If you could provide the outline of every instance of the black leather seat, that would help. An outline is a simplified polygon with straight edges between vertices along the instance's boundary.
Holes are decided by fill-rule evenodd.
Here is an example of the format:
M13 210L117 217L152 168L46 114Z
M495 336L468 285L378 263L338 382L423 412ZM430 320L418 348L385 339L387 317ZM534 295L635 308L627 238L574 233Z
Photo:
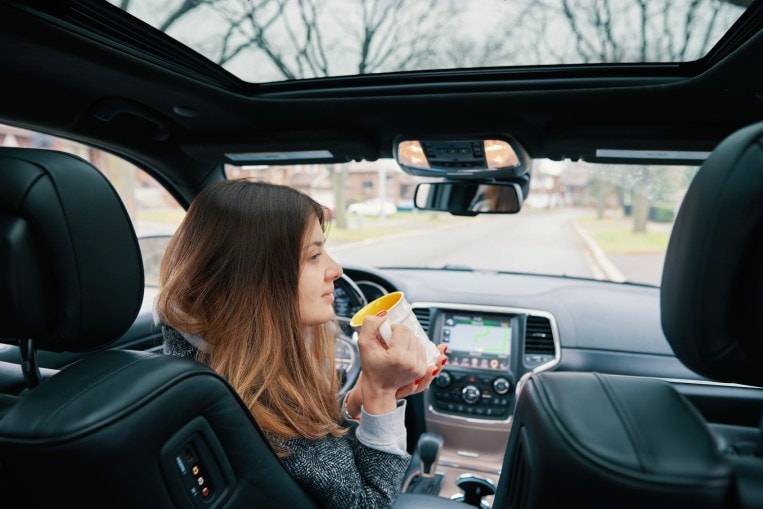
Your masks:
M700 508L763 507L763 457L722 455L716 440L700 413L668 382L635 377L586 373L548 372L527 378L518 398L494 508L528 508L561 506L572 503L586 507L685 507ZM663 330L677 357L689 368L711 380L763 386L763 339L756 318L763 307L763 122L737 131L719 144L702 166L685 197L670 237L661 286L661 315Z
M719 452L714 438L696 410L668 382L632 377L592 373L548 372L529 378L522 388L513 417L507 450L493 508L537 508L561 506L572 501L588 508L663 508L688 507L697 508L724 507L731 480L730 468Z
M25 355L25 389L20 391L14 381L0 397L0 503L3 508L57 506L126 508L213 507L219 508L256 507L318 507L283 468L246 408L228 384L213 371L191 360L138 351L106 350L107 346L125 332L137 316L143 295L143 269L135 232L119 197L104 176L86 161L67 154L46 150L0 148L0 340L20 346ZM45 379L34 366L37 350L91 352L81 360ZM401 497L400 507L446 507L456 503L435 497Z
M675 222L666 256L661 287L661 313L663 330L675 353L687 367L713 381L763 387L763 337L758 320L763 303L763 123L758 122L737 131L718 145L694 179ZM755 446L748 454L727 454L733 473L733 488L726 507L763 508L763 414Z

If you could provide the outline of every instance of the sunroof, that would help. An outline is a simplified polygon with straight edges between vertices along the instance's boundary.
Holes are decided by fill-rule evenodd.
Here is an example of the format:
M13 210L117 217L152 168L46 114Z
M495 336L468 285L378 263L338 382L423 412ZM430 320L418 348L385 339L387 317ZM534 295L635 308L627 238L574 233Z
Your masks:
M620 63L656 63L690 61L703 57L735 22L752 0L302 0L109 0L130 13L179 40L245 81L261 83L300 79L410 71L521 66Z

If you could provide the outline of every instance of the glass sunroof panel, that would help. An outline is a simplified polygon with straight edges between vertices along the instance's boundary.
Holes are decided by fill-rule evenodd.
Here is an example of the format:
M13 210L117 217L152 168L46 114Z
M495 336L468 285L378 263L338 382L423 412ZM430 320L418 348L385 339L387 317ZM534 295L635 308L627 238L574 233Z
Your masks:
M260 83L323 77L426 70L542 65L692 61L703 57L743 13L745 0L471 0L109 0L130 13L170 35L246 81Z

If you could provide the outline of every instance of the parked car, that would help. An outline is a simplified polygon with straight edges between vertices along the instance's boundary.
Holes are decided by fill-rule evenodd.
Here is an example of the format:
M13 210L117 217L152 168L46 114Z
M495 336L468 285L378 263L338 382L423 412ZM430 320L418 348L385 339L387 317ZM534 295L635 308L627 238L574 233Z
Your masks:
M412 199L408 200L399 200L396 204L397 211L404 212L408 212L416 210L414 206L413 201Z
M365 216L390 216L397 213L397 208L394 203L387 201L382 202L380 199L370 199L351 204L347 207L347 213Z
M321 507L287 473L225 381L192 361L163 355L163 336L154 316L158 264L167 241L200 191L217 181L242 178L291 185L332 206L326 250L343 266L334 301L338 322L336 365L349 389L362 368L349 318L371 299L402 290L432 342L448 345L448 362L429 389L407 399L407 448L414 458L395 507L538 508L574 504L589 507L762 507L763 346L757 318L763 298L763 208L763 0L428 1L341 0L307 1L7 0L0 5L0 352L0 507ZM415 195L417 212L391 221L352 221L352 216L395 215L396 205L374 199L350 204L353 196L385 196L392 200ZM473 206L499 195L503 205Z

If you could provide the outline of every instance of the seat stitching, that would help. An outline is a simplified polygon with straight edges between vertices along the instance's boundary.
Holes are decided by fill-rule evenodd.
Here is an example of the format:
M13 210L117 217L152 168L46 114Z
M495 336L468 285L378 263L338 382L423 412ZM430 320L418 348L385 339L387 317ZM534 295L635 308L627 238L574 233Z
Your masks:
M640 467L643 472L649 472L647 465L654 463L648 444L641 434L626 406L621 403L620 399L608 381L598 373L592 373L601 386L613 408L618 415L628 438L635 453Z

